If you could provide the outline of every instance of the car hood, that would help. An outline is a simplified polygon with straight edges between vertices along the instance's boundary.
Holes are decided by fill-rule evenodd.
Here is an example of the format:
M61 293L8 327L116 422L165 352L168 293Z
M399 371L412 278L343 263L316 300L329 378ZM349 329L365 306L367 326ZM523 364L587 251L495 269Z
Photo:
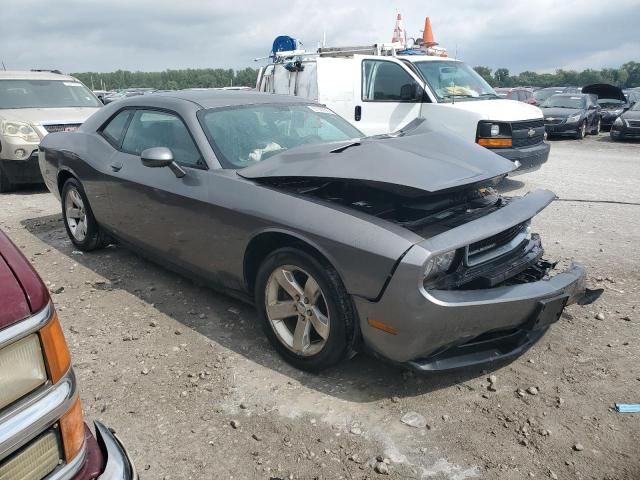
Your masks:
M570 115L574 115L574 114L584 112L580 109L562 108L554 107L549 107L545 108L541 108L542 111L545 118L551 117L560 118L564 118Z
M622 90L618 87L613 85L607 84L592 84L586 86L582 88L582 93L591 94L596 94L599 99L614 99L619 100L623 102L627 101Z
M495 121L517 121L537 119L542 117L539 109L535 106L513 100L500 98L498 99L480 100L458 101L451 103L442 103L438 105L446 106L476 113L481 115L483 119Z
M640 120L640 110L629 110L627 111L621 115L624 119L631 120Z
M349 142L314 144L288 150L238 172L240 176L250 179L283 178L320 178L363 181L411 188L429 192L442 191L503 176L515 168L513 163L475 144L461 140L450 134L426 130L422 121L420 126L401 136L387 136L369 137Z
M26 122L35 125L76 123L82 123L90 116L94 113L99 110L99 107L71 107L67 108L33 108L11 109L0 109L0 118L5 120Z

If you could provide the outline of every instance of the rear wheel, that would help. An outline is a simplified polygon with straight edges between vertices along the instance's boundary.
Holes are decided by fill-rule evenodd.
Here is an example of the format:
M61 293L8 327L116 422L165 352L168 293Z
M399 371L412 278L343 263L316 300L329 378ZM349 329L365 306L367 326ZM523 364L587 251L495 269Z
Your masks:
M255 285L255 298L259 316L266 335L274 347L285 360L301 370L318 371L335 364L346 358L351 350L355 321L355 315L351 300L336 271L326 262L322 262L300 249L288 247L272 252L263 262L257 274Z
M74 178L70 178L64 184L61 195L62 201L62 210L65 227L69 237L74 245L80 250L85 251L91 251L106 246L108 243L107 236L97 223L91 209L85 193L79 181Z

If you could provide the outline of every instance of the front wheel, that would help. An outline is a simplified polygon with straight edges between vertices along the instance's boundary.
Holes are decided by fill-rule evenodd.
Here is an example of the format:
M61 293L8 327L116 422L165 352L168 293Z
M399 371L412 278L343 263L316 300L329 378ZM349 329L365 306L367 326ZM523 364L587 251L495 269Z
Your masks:
M587 129L587 123L586 121L587 120L583 121L576 135L576 138L581 140L585 138Z
M71 178L65 182L61 193L62 205L62 212L66 231L73 244L80 250L85 251L91 251L106 246L108 242L107 237L96 221L83 188L79 181L74 178Z
M274 347L285 360L297 368L310 371L318 371L334 365L347 357L351 350L354 335L355 313L351 300L338 274L328 262L321 262L301 249L287 247L275 251L267 256L260 267L255 281L255 299L260 321L268 338Z
M599 135L601 131L601 120L602 119L598 118L596 126L592 132L593 135Z

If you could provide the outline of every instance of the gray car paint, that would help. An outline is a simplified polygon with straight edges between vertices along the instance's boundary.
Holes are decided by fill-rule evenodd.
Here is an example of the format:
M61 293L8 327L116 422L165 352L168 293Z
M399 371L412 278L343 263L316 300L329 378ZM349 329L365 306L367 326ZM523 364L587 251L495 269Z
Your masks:
M427 240L395 224L352 210L279 191L238 175L236 170L222 169L197 120L196 114L199 109L251 103L301 103L295 97L229 92L222 94L179 92L173 96L151 95L123 100L107 106L85 122L78 132L48 135L41 146L40 163L48 188L59 197L59 175L74 175L82 182L97 220L105 229L166 266L203 278L215 286L250 297L244 266L246 250L263 235L281 233L300 240L318 251L336 268L348 292L353 295L365 344L375 351L395 361L406 361L459 341L471 332L477 334L502 324L519 325L528 320L539 299L577 288L584 282L584 271L571 274L566 282L539 282L490 290L481 303L470 308L468 291L452 291L445 302L421 288L421 273L429 255L473 239L484 238L534 215L548 204L554 196L549 192L531 194L519 203L515 201L492 215ZM162 108L179 114L193 135L207 165L204 169L185 167L186 177L178 178L167 168L145 168L137 157L120 155L95 131L121 109L130 107ZM429 185L426 176L420 176L429 188L448 188L467 179L472 182L489 176L507 162L502 159L492 167L474 169L466 159L457 160L450 156L446 169L452 173L451 182L441 175ZM386 180L409 182L408 175L391 172L405 167L403 148L383 147L386 152L393 151L397 158L389 158ZM372 328L366 321L372 318L383 318L400 326L402 335L392 336ZM436 146L426 143L424 147L424 169L438 170L430 164L429 150L446 153L446 143ZM417 174L418 151L411 139L407 173ZM367 151L390 142L396 146L404 143L388 139L371 141ZM295 163L293 150L287 154L289 161L275 159L287 171ZM447 138L456 152L476 151L457 145L458 140ZM117 172L111 168L114 158L123 165ZM350 170L336 167L336 175L344 175ZM385 172L380 163L376 179ZM436 138L425 135L423 141L429 142ZM462 173L455 172L455 164L461 165ZM332 175L327 168L322 175ZM526 296L526 305L519 301Z
M515 168L513 163L474 143L458 141L454 135L430 131L422 124L405 135L394 137L366 137L355 143L306 145L277 154L265 161L257 163L240 171L239 175L248 178L291 177L311 177L369 181L405 186L429 192L435 192L483 181L505 175ZM341 145L348 147L341 151Z

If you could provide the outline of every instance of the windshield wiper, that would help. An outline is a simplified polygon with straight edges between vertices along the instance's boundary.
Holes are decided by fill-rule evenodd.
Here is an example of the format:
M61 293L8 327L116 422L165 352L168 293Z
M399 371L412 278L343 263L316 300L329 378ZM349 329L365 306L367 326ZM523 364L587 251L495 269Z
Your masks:
M342 146L332 150L331 149L329 153L341 153L347 149L353 147L362 145L361 144L358 140L357 142L353 142Z

